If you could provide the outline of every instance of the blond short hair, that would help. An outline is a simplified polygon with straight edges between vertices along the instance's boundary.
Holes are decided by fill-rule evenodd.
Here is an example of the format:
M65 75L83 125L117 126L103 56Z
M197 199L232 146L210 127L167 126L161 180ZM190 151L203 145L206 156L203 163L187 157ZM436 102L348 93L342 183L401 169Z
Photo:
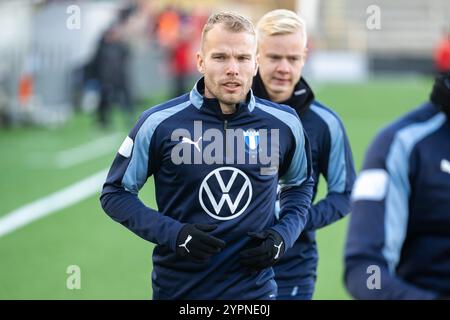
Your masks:
M307 43L307 39L306 26L305 20L300 16L294 12L286 9L277 9L269 12L264 15L258 22L256 27L258 39L262 36L268 36L290 34L300 31L302 33L304 46L306 47Z
M255 36L256 34L254 27L251 21L247 18L239 14L231 12L219 12L221 13L216 13L209 16L208 20L204 26L202 31L201 42L202 48L207 33L217 24L223 24L226 30L229 31L238 33L239 32L246 32Z

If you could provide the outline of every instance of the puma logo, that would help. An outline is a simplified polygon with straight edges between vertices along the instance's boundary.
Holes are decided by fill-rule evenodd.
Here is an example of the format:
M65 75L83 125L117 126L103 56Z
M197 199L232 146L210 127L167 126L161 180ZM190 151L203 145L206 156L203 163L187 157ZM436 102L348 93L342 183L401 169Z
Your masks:
M186 137L183 137L181 143L186 143L194 145L194 146L200 153L200 149L198 144L202 138L201 136L198 140L198 141L195 142L190 139Z
M187 247L187 244L190 243L188 242L192 240L192 236L190 235L188 235L184 243L179 245L179 247L183 247L188 251L186 252L190 253L190 251Z
M279 256L282 244L284 243L282 242L280 242L280 244L278 246L274 244L275 245L273 246L277 248L277 252L274 258L275 260L279 258Z
M440 165L441 171L445 172L449 174L450 174L450 161L446 160L447 159L442 159Z

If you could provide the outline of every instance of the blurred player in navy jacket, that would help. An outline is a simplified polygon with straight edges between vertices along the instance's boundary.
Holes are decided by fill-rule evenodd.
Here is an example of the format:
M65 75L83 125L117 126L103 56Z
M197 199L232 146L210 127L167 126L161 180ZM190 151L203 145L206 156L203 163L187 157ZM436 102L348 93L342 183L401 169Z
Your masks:
M311 299L314 291L318 258L315 230L328 225L345 216L350 210L350 194L355 177L355 173L350 146L344 127L338 116L331 110L315 100L313 92L301 74L306 57L307 50L306 45L307 39L305 22L294 12L282 9L278 9L268 13L261 18L257 25L259 64L259 72L254 80L253 86L254 94L259 97L290 106L299 116L309 139L312 153L313 173L315 184L314 189L313 200L316 194L320 174L324 177L327 183L328 191L326 196L315 204L309 211L306 227L294 245L274 267L279 292L277 299L291 299L302 300Z
M402 117L381 131L368 149L362 170L358 177L352 194L353 210L348 232L345 256L345 283L352 296L359 299L430 299L450 297L450 96L450 73L436 78L430 101Z

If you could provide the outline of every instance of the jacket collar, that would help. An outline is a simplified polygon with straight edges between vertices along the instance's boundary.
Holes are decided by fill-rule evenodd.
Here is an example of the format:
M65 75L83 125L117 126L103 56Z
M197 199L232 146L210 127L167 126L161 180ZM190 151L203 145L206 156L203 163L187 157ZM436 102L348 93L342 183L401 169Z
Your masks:
M212 112L218 115L224 116L221 111L220 107L219 102L216 98L206 98L204 95L205 88L204 79L203 77L197 81L190 93L190 101L197 109L208 112ZM256 102L252 90L250 90L246 97L245 101L240 102L234 115L243 111L247 110L252 112L255 107Z

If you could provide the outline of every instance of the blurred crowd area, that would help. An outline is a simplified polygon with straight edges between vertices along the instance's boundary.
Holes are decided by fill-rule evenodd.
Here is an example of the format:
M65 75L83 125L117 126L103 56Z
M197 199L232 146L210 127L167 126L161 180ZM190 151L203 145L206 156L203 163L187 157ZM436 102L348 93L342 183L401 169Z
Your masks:
M0 127L27 124L57 125L63 123L77 111L93 112L101 125L106 127L111 106L118 106L128 113L132 112L136 103L152 94L165 91L171 96L183 93L195 69L195 55L201 34L202 26L210 14L210 10L197 7L176 6L159 2L131 1L8 1L0 3L0 58Z
M450 2L443 0L422 1L418 0L379 0L375 6L368 0L288 0L268 1L246 0L155 1L149 0L82 0L76 1L52 0L6 0L0 2L0 127L36 124L47 126L64 124L75 112L91 112L100 126L108 126L110 110L117 105L133 122L136 104L156 95L163 99L174 97L190 89L198 75L195 65L195 54L198 49L202 28L210 13L221 10L231 10L247 16L255 22L267 11L277 8L285 8L300 12L307 21L309 56L304 73L308 78L320 81L364 81L373 75L384 74L432 75L436 71L450 67Z

